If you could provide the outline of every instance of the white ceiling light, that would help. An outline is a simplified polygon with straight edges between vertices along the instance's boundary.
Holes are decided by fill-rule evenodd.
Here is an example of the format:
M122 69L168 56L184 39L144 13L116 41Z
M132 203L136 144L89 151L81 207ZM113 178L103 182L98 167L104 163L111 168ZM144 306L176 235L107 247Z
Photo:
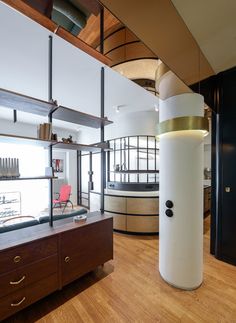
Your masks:
M121 108L127 107L127 105L123 104L121 105L117 105L113 106L113 109L115 109L116 113L119 113Z
M159 106L156 104L154 104L154 108L157 113L159 110Z

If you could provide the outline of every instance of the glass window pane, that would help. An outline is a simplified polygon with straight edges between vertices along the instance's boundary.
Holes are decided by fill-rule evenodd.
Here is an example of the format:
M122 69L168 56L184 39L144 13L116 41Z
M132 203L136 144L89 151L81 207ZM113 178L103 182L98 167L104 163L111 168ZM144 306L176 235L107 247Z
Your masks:
M138 181L137 178L137 174L130 174L130 182L137 182Z
M139 147L141 148L145 148L146 150L147 146L147 136L139 136Z
M148 140L148 148L150 148L154 149L155 147L155 137L150 137L149 135Z
M137 151L135 150L130 150L130 154L129 165L129 169L132 170L137 170Z
M130 149L135 148L137 148L137 137L129 137L129 145Z
M101 155L100 153L98 154L93 154L92 166L93 172L94 192L101 192L101 159Z
M139 174L139 182L146 183L147 181L147 174Z
M155 150L149 150L148 153L148 170L155 170Z

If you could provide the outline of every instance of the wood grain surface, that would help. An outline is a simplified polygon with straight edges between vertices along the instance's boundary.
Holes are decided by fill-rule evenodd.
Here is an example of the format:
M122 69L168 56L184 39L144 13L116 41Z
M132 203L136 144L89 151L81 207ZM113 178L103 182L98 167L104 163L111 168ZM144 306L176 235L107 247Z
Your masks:
M198 290L186 292L176 289L166 284L161 278L158 271L158 237L142 237L114 234L114 260L109 262L98 270L67 286L61 291L49 296L12 317L8 322L36 322L45 323L76 322L159 322L205 322L209 323L236 322L236 267L230 265L217 260L209 253L209 216L205 219L204 248L204 282Z

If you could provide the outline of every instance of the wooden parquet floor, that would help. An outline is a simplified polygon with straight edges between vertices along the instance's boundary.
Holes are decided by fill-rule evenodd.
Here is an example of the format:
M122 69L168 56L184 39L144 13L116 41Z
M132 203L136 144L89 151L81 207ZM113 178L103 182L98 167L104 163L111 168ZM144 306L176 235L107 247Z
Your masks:
M204 282L199 289L189 292L178 290L166 284L161 278L158 271L158 237L142 237L114 234L114 260L108 263L66 287L61 291L53 294L40 301L9 319L5 322L22 322L59 323L64 322L69 323L84 322L88 323L93 322L176 322L215 322L236 322L236 267L217 260L209 253L209 217L205 220L204 249Z

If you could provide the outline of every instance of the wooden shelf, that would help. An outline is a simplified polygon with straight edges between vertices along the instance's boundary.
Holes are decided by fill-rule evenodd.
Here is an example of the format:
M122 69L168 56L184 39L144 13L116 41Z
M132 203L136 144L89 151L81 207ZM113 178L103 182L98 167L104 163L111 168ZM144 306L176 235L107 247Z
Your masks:
M88 114L65 107L61 106L59 106L53 113L53 118L55 119L64 121L81 125L94 128L100 128L102 125L105 126L112 123L112 121L111 121L106 118L101 118Z
M98 148L99 150L99 148L104 150L105 151L113 151L113 149L111 148L109 148L109 144L106 142L99 142L101 143L97 143L91 144L94 146Z
M44 116L48 116L50 112L56 108L56 106L54 103L50 103L46 101L41 100L24 95L3 89L0 88L0 106L6 107L15 110L31 113L38 115Z
M73 143L68 143L58 142L52 145L54 146L52 147L61 149L76 150L81 151L96 152L100 152L101 150L101 148L93 145L89 145Z
M1 106L15 110L34 114L43 116L47 116L51 113L53 113L53 118L64 121L81 125L94 128L100 128L101 126L105 126L113 122L105 118L101 118L88 114L65 107L61 106L57 107L56 103L52 103L24 95L14 92L0 88L0 106Z
M31 137L19 136L7 134L1 134L0 132L0 142L18 144L22 144L35 145L43 147L48 147L56 143L56 141L46 140L44 140L36 138Z
M0 142L17 144L21 144L34 145L43 147L48 148L46 147L52 146L55 148L71 150L76 150L92 152L100 152L103 147L104 151L109 149L105 149L106 145L98 145L100 144L89 145L74 143L68 143L60 142L49 140L44 140L31 137L19 136L7 134L1 134L0 132Z
M125 170L123 171L110 171L111 173L122 174L154 174L159 173L159 170L129 170L125 171Z
M0 181L11 181L26 180L33 180L48 179L57 179L57 177L45 176L36 176L32 177L20 177L12 178L14 177L10 178L0 178Z

